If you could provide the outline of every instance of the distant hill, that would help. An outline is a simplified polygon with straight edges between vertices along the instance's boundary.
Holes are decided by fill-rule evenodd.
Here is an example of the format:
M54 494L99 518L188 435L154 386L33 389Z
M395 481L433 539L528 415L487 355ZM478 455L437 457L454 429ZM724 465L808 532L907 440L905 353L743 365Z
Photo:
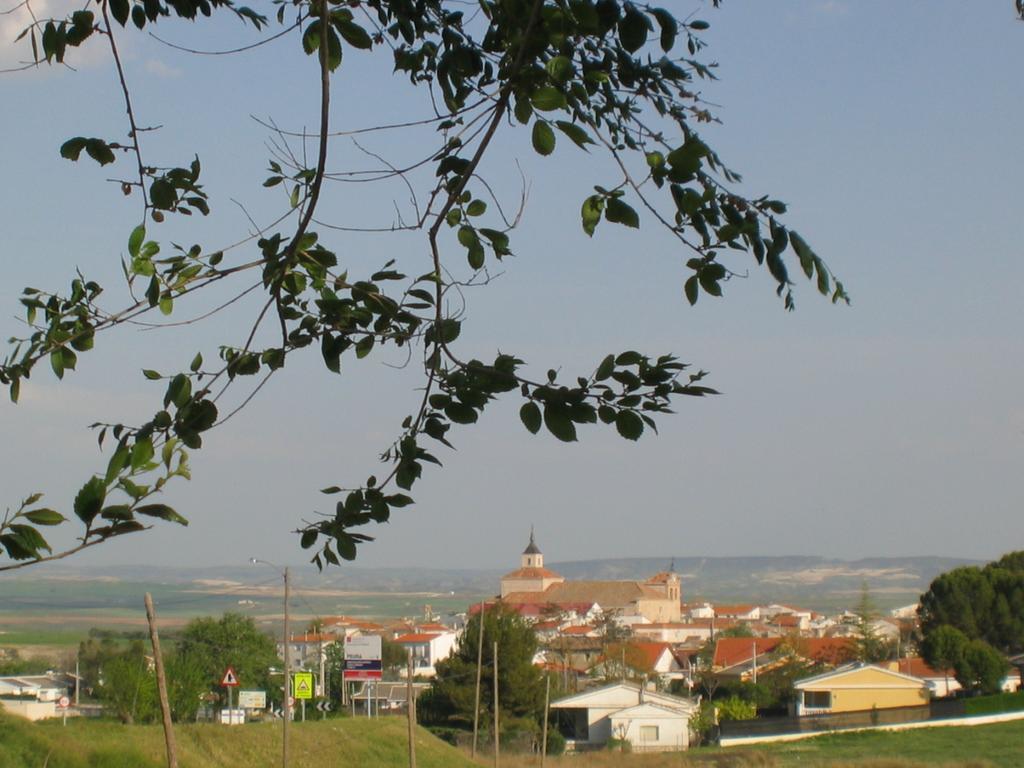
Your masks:
M982 561L944 557L893 557L846 560L813 556L780 556L772 557L692 557L624 558L548 563L549 567L570 579L642 579L673 566L682 578L684 601L743 602L785 602L822 610L852 606L859 597L862 584L866 584L876 605L881 609L914 602L938 574L963 565L977 565ZM319 573L306 567L293 570L296 585L301 589L378 593L437 593L469 601L497 593L502 569L370 568L348 566ZM16 596L21 579L32 582L73 580L166 585L202 591L223 582L241 585L268 582L268 569L239 566L192 568L169 568L145 566L82 566L62 565L29 571L20 577L13 573L0 583L0 591L7 597Z
M634 579L645 578L672 565L681 576L684 601L741 602L791 602L818 610L852 606L859 597L862 585L866 584L875 603L883 608L914 602L936 576L955 567L981 564L982 561L944 557L903 557L869 558L851 561L813 556L779 556L775 557L655 558L629 558L553 563L549 566L569 579Z

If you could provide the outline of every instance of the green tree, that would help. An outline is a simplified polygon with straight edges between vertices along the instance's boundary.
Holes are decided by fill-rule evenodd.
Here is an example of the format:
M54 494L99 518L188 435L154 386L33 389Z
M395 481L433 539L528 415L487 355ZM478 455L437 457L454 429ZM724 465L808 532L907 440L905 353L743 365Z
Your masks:
M980 639L1004 653L1016 653L1024 649L1024 552L1013 552L981 568L972 566L956 568L935 578L921 599L918 613L924 642L928 642L929 635L945 625L957 628L969 639Z
M713 394L700 372L670 355L627 350L606 355L587 370L563 374L558 366L532 374L518 356L495 351L474 359L459 342L466 318L454 298L486 285L493 269L516 248L514 226L484 175L499 132L526 131L537 154L590 151L594 175L567 208L590 237L610 228L662 227L683 254L682 291L690 304L722 295L730 279L752 267L766 270L786 308L793 308L794 267L834 302L846 301L846 292L805 239L781 221L787 206L769 196L746 197L737 191L738 176L700 135L698 126L715 119L698 83L713 77L712 65L703 61L705 21L629 0L481 0L478 11L466 14L462 0L303 0L279 4L274 22L230 0L102 0L63 19L36 16L20 42L26 57L40 65L73 64L80 47L106 57L127 116L121 135L95 137L70 114L63 158L100 163L127 197L123 234L125 287L116 297L93 277L102 267L84 263L66 290L26 288L20 298L28 329L0 362L0 380L15 402L40 362L64 379L111 328L168 316L205 330L206 346L175 360L175 344L154 344L142 375L157 389L148 419L97 424L99 444L108 452L97 472L83 481L70 509L52 509L33 493L0 518L1 570L57 557L145 528L152 520L186 522L160 495L167 484L190 476L189 460L215 428L298 355L314 354L331 374L384 349L414 350L422 369L422 382L393 442L382 449L383 470L361 481L343 478L323 491L339 498L327 514L311 515L298 534L318 567L354 558L367 524L382 522L414 500L408 493L439 450L452 447L453 427L476 422L497 396L519 397L524 428L574 442L580 430L598 422L635 441L680 399ZM209 242L182 217L216 215L223 199L207 191L203 163L191 150L168 161L193 139L195 104L176 103L141 114L128 86L132 61L118 53L128 39L177 17L202 23L212 14L231 14L258 29L272 23L309 55L309 78L290 80L287 88L307 87L318 103L313 152L287 131L268 128L280 150L267 161L266 194L280 196L281 216L231 250ZM343 57L380 56L415 88L428 89L436 117L407 124L406 146L423 146L423 157L407 165L383 157L379 181L402 183L414 200L396 221L362 225L363 230L401 230L419 243L381 244L375 268L372 253L349 265L348 252L367 248L345 239L346 222L320 222L346 207L344 169L330 173L332 98L367 111L374 106L340 89ZM77 544L53 553L42 531L71 519L81 526ZM243 69L247 81L259 77L256 63Z
M728 698L716 701L714 706L717 708L719 720L749 720L754 719L757 715L757 708L753 702L744 699L738 696L732 696Z
M954 663L957 679L965 689L977 690L986 694L999 693L1008 665L1006 659L984 640L968 640L963 646L960 654Z
M195 720L201 701L201 696L209 691L209 679L199 661L191 655L176 652L165 656L165 674L167 681L168 702L172 718L175 722L186 722Z
M923 659L934 669L942 671L946 677L946 686L948 691L949 683L948 678L949 670L954 669L961 658L965 647L969 640L961 631L949 625L940 625L925 636L922 642L921 651Z
M874 623L880 617L871 598L866 581L861 586L861 596L855 611L856 617L856 658L861 661L871 663L882 661L892 657L894 650L892 644L879 634L875 628Z
M429 722L463 728L471 728L473 721L478 642L482 615L483 635L483 672L481 678L481 704L480 721L483 730L493 733L493 693L494 643L498 643L498 694L502 731L521 730L526 726L535 731L539 728L543 712L545 685L542 671L532 663L537 650L537 642L532 627L516 612L498 604L470 618L452 656L436 665L437 674L423 702L424 720Z
M136 641L128 648L104 660L97 696L104 703L104 708L127 724L152 721L156 717L158 710L156 682L150 661L146 656L141 642Z
M219 685L228 666L234 668L242 687L268 690L268 697L275 699L280 683L272 684L269 675L270 668L281 664L274 641L270 636L260 631L251 617L229 612L219 619L204 617L191 620L182 631L177 648L177 654L202 673L205 689L223 696L224 689Z
M401 671L406 669L408 652L404 647L385 638L382 638L381 649L382 661L382 665L385 675L392 679L398 679Z

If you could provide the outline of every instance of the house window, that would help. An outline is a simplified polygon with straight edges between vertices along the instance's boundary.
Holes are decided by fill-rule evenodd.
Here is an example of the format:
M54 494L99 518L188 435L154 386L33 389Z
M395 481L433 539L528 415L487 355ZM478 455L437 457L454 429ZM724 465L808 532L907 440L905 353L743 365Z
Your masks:
M803 704L806 709L827 709L831 708L831 692L827 691L803 691Z
M640 738L641 742L657 742L659 738L659 727L651 725L642 725L640 728Z

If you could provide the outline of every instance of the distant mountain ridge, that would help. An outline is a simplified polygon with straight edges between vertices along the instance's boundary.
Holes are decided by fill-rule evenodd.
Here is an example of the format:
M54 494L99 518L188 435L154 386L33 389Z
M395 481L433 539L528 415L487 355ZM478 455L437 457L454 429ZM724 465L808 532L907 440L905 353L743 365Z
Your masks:
M672 567L682 576L683 601L706 600L714 602L789 602L820 609L852 605L865 583L879 608L914 602L936 576L958 566L983 564L979 560L931 556L862 558L855 560L796 555L792 556L708 557L681 556L601 559L548 563L548 567L569 579L643 579ZM496 594L501 574L515 566L512 562L507 569L373 568L347 565L320 573L302 566L293 570L296 582L309 589L325 589L358 592L443 592L476 596ZM257 572L252 566L170 567L138 566L79 566L61 564L43 569L32 569L21 578L62 580L66 579L115 580L170 584L181 584L223 581L249 583L257 580ZM258 581L266 581L267 568L259 569ZM19 579L13 573L7 579Z

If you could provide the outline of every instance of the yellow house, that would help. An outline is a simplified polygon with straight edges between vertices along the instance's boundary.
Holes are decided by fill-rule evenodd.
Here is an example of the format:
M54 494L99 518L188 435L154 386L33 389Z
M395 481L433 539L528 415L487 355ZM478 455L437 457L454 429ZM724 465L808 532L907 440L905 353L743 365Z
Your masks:
M797 695L796 708L798 716L922 706L929 704L929 690L926 682L921 679L877 666L860 663L852 663L823 674L797 681L794 685Z

